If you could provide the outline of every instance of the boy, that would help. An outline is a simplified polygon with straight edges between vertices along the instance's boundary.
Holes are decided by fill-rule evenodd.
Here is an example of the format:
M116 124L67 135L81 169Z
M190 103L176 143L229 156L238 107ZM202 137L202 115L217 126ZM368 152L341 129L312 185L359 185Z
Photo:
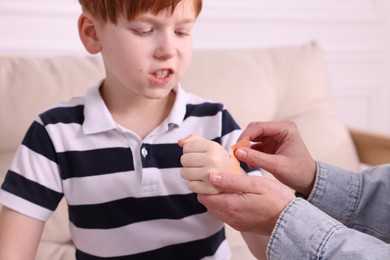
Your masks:
M28 130L3 183L0 195L0 201L4 206L0 219L0 259L34 259L44 223L55 209L61 199L65 196L69 208L70 228L75 245L77 259L219 259L229 259L229 251L225 238L223 224L209 215L205 207L198 203L196 195L187 188L186 183L180 176L182 150L177 144L178 139L194 133L204 138L206 153L215 143L205 139L217 141L227 149L239 136L238 126L220 104L206 102L198 97L184 92L179 83L191 60L192 48L192 27L202 7L202 0L131 0L80 0L83 10L78 23L80 38L87 51L93 54L101 53L105 64L106 78L83 97L73 99L41 114ZM194 168L209 171L226 169L213 160L198 163ZM215 153L217 158L227 158L227 153L218 148Z

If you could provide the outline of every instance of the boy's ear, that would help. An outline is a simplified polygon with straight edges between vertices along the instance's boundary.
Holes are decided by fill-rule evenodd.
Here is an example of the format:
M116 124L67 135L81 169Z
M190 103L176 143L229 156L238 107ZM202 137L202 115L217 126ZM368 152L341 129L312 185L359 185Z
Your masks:
M96 25L97 21L88 13L84 12L80 15L78 22L78 26L79 36L81 41L88 52L92 54L96 54L100 52L101 50L101 46L98 35L97 34L97 29Z

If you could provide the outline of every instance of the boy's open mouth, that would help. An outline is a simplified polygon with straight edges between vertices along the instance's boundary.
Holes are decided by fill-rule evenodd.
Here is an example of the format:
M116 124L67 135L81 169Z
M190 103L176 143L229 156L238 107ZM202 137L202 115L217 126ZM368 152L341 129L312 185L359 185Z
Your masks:
M168 69L163 69L165 70L160 70L154 73L154 75L156 78L161 79L168 77L168 75L172 72Z

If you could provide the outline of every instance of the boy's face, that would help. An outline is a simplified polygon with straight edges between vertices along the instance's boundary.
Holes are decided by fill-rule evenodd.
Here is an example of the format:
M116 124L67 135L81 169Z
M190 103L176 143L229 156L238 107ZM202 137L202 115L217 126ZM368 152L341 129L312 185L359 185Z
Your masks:
M96 32L100 43L101 51L106 67L106 77L105 84L113 88L120 87L130 91L129 94L151 99L158 99L166 97L169 93L177 84L187 70L192 56L192 28L195 21L195 14L192 0L183 0L178 5L172 15L169 10L164 10L156 15L149 13L145 13L140 15L133 20L129 21L126 18L120 17L116 25L109 22L103 25L101 24L96 27Z

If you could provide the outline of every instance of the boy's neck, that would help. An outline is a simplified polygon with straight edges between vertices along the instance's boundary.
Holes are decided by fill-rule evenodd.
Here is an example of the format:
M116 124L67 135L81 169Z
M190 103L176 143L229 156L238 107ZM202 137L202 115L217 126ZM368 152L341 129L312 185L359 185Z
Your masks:
M135 133L142 139L143 139L166 119L171 112L176 96L176 92L172 90L165 98L156 100L141 98L126 98L122 96L121 98L114 97L105 94L104 88L101 88L101 94L104 101L114 120L119 124Z

